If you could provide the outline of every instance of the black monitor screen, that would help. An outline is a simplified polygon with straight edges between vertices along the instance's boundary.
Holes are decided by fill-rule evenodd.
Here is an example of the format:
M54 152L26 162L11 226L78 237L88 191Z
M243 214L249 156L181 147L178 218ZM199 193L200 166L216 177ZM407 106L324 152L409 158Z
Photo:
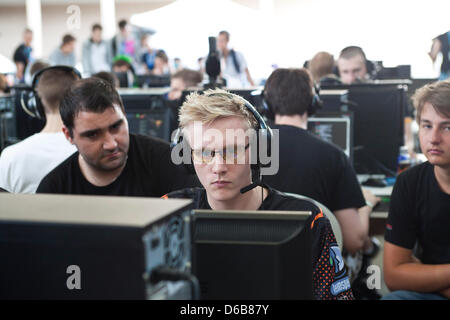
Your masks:
M312 272L311 241L309 229L305 224L310 214L309 212L251 211L222 211L196 210L194 213L192 238L193 244L193 271L199 281L201 290L201 299L313 299L312 282Z
M172 110L166 106L166 102L162 94L120 94L124 105L130 133L145 135L159 138L170 142L170 136L173 129L174 116Z
M404 145L404 120L407 103L406 91L403 85L389 84L385 85L367 84L362 84L358 85L336 86L325 89L348 89L348 104L334 104L333 106L325 104L323 110L326 111L349 111L353 113L354 161L354 165L355 171L359 174L382 174L388 176L395 176L397 171L398 158L400 146ZM339 110L336 110L336 105L340 105Z
M137 85L142 88L146 88L147 87L151 88L160 87L170 87L170 84L171 80L170 75L154 75L148 74L150 75L137 75Z
M0 96L0 151L7 146L12 144L18 142L17 137L16 125L15 110L15 95L9 95L7 96Z
M341 115L335 114L322 114L318 113L313 117L308 118L308 130L327 142L331 143L338 147L351 159L352 157L352 130L351 115L347 115L343 113Z

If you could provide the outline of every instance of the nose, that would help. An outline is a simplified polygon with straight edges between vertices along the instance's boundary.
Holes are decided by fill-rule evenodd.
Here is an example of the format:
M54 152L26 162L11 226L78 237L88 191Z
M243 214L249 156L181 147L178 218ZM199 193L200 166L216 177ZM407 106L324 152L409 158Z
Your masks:
M117 148L118 144L116 140L115 135L114 135L110 133L106 133L105 139L103 143L103 148L106 150L114 150Z
M430 133L430 143L434 145L436 145L440 143L441 139L441 135L439 130L440 129L436 127L432 129Z
M224 159L222 155L218 153L216 153L213 160L212 161L211 166L212 164L212 172L215 174L222 175L227 172L227 166Z

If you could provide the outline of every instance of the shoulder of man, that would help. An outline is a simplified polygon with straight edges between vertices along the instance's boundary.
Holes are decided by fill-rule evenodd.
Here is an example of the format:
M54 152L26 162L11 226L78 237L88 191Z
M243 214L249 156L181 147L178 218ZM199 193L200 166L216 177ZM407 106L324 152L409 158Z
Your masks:
M79 152L77 151L70 156L65 160L48 173L41 181L35 193L66 193L67 185L63 185L66 183L67 184L69 180L68 178L75 166L75 161L78 161Z
M137 134L130 134L130 148L129 152L133 153L140 159L137 159L144 162L145 167L151 167L161 162L160 159L165 157L170 156L170 147L169 143L161 139L153 137L145 136ZM165 165L162 162L161 165Z
M401 185L410 188L415 188L423 186L423 179L428 175L433 173L433 166L427 161L423 163L410 168L407 170L399 174L396 180L394 187Z

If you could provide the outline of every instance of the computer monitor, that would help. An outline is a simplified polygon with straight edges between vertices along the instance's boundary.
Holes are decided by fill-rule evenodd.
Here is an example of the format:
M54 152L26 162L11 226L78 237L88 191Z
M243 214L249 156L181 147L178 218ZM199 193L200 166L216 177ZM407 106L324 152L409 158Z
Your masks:
M167 102L164 95L166 91L145 89L135 89L131 90L119 90L119 93L122 99L124 105L129 127L129 132L132 133L156 137L170 142L171 133L174 129L175 116L171 108L167 107Z
M122 88L126 88L130 87L130 82L131 84L130 78L128 72L114 72L114 73L119 81L119 87Z
M143 88L155 88L166 87L170 87L171 78L170 75L158 75L146 74L144 75L137 75L137 83L138 87Z
M166 278L152 279L152 275L161 267L166 267L190 276L191 272L190 227L190 214L193 201L184 199L169 199L165 200L152 198L63 195L32 195L0 193L0 295L0 299L184 299L191 298L190 284Z
M18 142L16 125L15 100L15 95L7 95L5 96L0 96L0 152L7 146Z
M192 244L193 272L199 281L201 292L200 297L205 300L214 299L242 300L249 299L313 299L312 280L312 261L310 228L305 224L311 212L279 211L226 211L194 210L192 224Z
M404 119L407 106L406 85L404 81L386 81L377 83L331 86L322 89L348 89L348 102L344 104L324 104L323 111L328 112L336 112L349 111L353 113L353 126L354 146L353 151L354 166L356 173L361 174L395 176L397 171L399 149L404 143Z
M331 143L340 148L347 156L352 163L353 153L353 149L352 144L353 140L352 113L341 113L318 113L313 116L308 118L308 130L327 142Z

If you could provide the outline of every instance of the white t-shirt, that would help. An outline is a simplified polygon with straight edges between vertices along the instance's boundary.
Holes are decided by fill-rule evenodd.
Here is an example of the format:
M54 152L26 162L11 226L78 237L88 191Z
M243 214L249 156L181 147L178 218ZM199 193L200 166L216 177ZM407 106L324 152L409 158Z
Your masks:
M0 156L0 187L10 192L19 193L35 193L40 181L54 168L76 151L76 147L69 143L62 132L58 133L37 133L16 144L8 147L3 150Z

